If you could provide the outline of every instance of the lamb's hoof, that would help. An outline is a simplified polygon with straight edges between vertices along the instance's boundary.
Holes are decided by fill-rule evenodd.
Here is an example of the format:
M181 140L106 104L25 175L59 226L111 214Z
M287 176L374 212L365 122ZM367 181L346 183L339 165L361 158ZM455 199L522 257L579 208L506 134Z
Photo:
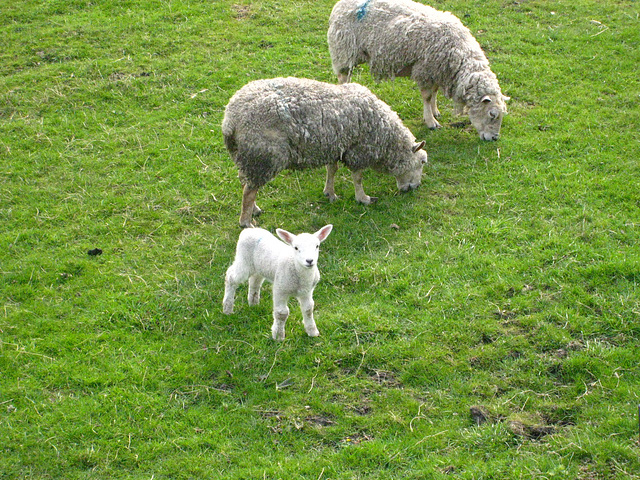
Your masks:
M308 336L312 337L316 337L320 336L320 333L318 329L316 327L315 329L311 331L307 330L307 332Z
M233 314L233 306L229 307L225 306L223 308L223 314L228 315Z
M285 332L284 328L279 328L272 326L272 338L276 341L283 341L285 338Z

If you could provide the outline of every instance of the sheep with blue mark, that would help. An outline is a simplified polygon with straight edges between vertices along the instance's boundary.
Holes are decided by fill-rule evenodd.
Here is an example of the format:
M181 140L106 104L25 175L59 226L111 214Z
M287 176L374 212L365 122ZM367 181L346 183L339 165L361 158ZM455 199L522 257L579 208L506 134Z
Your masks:
M423 142L417 143L411 131L403 125L397 114L365 87L357 84L336 85L312 80L289 77L252 81L234 94L226 107L222 127L225 144L239 172L239 177L243 186L242 209L239 223L243 227L252 227L252 216L262 212L255 202L258 190L283 170L326 166L327 172L324 193L332 202L338 199L334 187L334 178L340 162L351 171L357 201L368 206L377 199L365 193L362 184L363 171L368 168L393 175L400 191L408 191L416 188L421 184L422 165L428 161Z
M506 104L508 98L502 94L496 75L491 71L488 60L475 38L456 16L410 0L339 0L334 7L329 20L328 41L333 68L341 83L349 82L354 68L359 64L368 63L373 77L379 80L408 76L418 84L423 101L423 119L431 130L442 127L436 119L440 114L437 106L436 97L438 89L455 102L457 113L468 113L471 122L483 140L498 140L503 118L507 111Z

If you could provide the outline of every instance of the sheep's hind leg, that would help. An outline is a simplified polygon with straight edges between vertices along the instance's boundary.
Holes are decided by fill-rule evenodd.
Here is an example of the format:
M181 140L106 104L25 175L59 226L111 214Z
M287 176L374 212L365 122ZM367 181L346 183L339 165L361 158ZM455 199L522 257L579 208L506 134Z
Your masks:
M244 185L243 190L242 206L242 210L239 222L240 226L244 228L252 227L252 216L257 212L261 213L261 209L256 205L255 200L258 192L258 188L251 188L247 185Z
M305 330L308 335L312 337L316 337L320 335L314 320L313 314L314 310L314 303L313 299L310 294L308 297L299 297L298 299L301 309L303 317L303 323Z
M332 202L336 201L339 197L335 193L335 175L338 169L338 162L335 163L331 163L326 166L327 173L325 186L323 191L324 195L328 197L329 201Z
M264 277L258 275L254 275L249 278L248 297L248 301L249 305L257 305L260 300L260 293L261 287L264 281Z
M440 116L436 101L437 87L433 88L427 89L421 89L421 94L423 101L423 119L428 128L433 129L441 128L440 123L434 118Z
M364 171L361 170L352 172L352 177L354 185L355 191L355 196L357 201L362 204L367 205L371 204L377 201L379 199L376 197L371 197L367 195L364 191L362 183L363 173Z

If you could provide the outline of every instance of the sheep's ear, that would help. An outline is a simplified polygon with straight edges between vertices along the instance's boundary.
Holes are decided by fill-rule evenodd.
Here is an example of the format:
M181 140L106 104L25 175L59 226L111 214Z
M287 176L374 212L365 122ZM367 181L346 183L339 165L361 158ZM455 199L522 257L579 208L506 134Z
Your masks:
M333 226L334 225L328 224L314 234L318 239L322 243L328 236L332 230Z
M492 100L490 96L486 95L482 98L481 102L487 104L492 102Z
M291 245L294 240L296 236L293 234L285 230L281 229L276 229L276 232L279 237L286 243L290 245Z
M424 140L419 143L416 143L412 148L412 152L415 153L424 147L426 142Z

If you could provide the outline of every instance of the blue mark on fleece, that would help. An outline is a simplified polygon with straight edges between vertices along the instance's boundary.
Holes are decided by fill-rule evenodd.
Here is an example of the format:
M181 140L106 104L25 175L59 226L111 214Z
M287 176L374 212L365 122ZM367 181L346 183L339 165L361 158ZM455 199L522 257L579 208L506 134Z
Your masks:
M371 0L364 0L364 2L357 8L356 12L357 20L360 21L365 17L368 11L369 4Z

